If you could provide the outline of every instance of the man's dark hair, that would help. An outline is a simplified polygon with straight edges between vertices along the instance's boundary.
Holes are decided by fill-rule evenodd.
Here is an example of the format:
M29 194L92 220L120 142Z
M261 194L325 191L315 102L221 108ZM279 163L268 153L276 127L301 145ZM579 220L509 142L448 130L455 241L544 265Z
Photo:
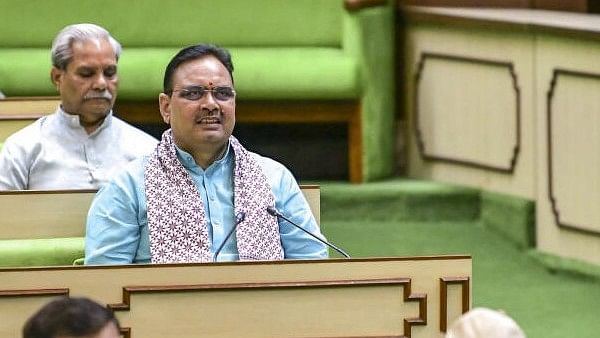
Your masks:
M182 63L201 58L208 55L211 55L217 58L225 67L228 71L233 83L233 75L232 75L234 68L229 51L211 44L199 44L197 45L189 46L179 51L171 60L167 66L165 72L163 86L163 92L170 95L173 89L173 75L175 71Z
M120 326L112 311L89 299L85 298L75 298L61 297L50 302L28 319L23 328L23 338L54 338L58 336L86 336L96 334L102 330L108 323L113 322L119 331Z

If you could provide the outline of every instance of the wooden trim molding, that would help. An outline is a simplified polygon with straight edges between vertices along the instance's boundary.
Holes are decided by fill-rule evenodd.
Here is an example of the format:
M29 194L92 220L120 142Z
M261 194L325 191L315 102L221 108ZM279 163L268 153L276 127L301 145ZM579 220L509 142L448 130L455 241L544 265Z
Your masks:
M403 5L401 0L397 5L397 10L405 22L412 23L424 23L457 27L458 25L462 29L482 29L524 32L535 34L542 34L561 35L568 38L577 38L588 39L598 41L600 37L599 20L592 15L585 13L579 13L555 12L550 15L545 11L537 9L497 8L470 7L454 8L448 6L440 7L418 6Z
M15 290L0 290L0 297L24 297L47 296L69 296L70 289L66 288L59 288L55 289L37 289Z
M85 193L83 194L90 193L96 193L97 189L63 189L59 190L14 190L0 191L0 195L35 195L54 194L52 195L59 194L70 194Z
M239 100L236 104L236 123L263 123L267 122L276 123L348 123L354 115L360 117L360 103L359 99L335 100L310 100ZM115 115L131 123L140 124L151 124L166 125L161 117L157 102L153 100L143 100L141 101L116 101L114 110Z
M16 114L8 115L0 114L0 121L29 121L32 123L39 118L40 118L46 115L48 115L44 113L38 113L34 114Z
M131 338L131 329L129 328L120 328L120 333L123 337L124 338Z
M404 336L394 336L397 338L410 338L412 325L426 325L427 321L427 294L411 293L411 282L410 278L394 278L392 279L341 280L329 281L284 282L268 283L244 283L222 284L177 285L147 286L134 286L124 287L122 291L122 303L106 305L115 312L124 311L130 311L131 307L131 295L135 293L171 293L195 291L241 290L254 289L263 289L267 290L271 289L294 288L326 288L352 286L403 285L403 300L406 302L418 302L419 306L419 316L411 318L404 319ZM131 335L131 328L123 328L130 331Z
M50 101L59 100L60 102L60 96L8 96L1 100L6 101L13 101L17 102L26 101L24 102L33 101Z
M41 117L55 112L56 108L60 102L60 96L15 96L13 97L7 97L3 99L0 99L0 120L34 120ZM39 110L40 107L44 107L48 109Z
M358 11L367 8L374 7L383 6L387 4L387 0L344 0L344 7L347 11L352 12Z
M568 70L564 69L556 68L553 70L553 74L547 94L547 142L548 192L548 196L555 222L559 228L566 229L590 235L600 236L600 231L592 230L581 225L566 223L565 221L561 220L558 202L554 190L554 176L553 155L552 118L553 114L552 107L556 86L560 76L569 76L600 80L600 74Z
M448 285L457 284L461 284L462 302L462 306L461 310L463 314L469 311L470 305L470 277L441 277L440 280L440 332L446 332L448 324L447 311L448 301L447 297L447 293Z
M414 111L413 126L415 134L417 147L421 158L426 161L435 161L476 168L500 173L511 174L514 172L519 155L521 146L521 117L520 90L513 63L484 59L437 53L426 52L422 52L419 60L417 64L417 69L414 78L414 88L413 107ZM474 161L470 161L435 155L427 152L425 143L419 122L419 106L418 102L420 81L425 67L426 62L431 59L444 60L449 61L476 64L497 67L506 68L511 78L516 99L515 114L516 121L515 126L516 131L512 154L512 156L506 166L496 166Z
M407 284L403 287L403 296L405 301L410 302L419 302L419 317L408 318L404 319L404 333L405 337L410 338L412 333L412 326L422 326L427 325L427 295L424 293L411 293L411 284L409 279Z
M252 261L251 265L308 265L321 262L325 262L333 264L338 263L343 264L347 262L376 262L399 261L420 261L443 260L456 260L471 259L471 255L443 255L433 256L409 256L387 257L349 258L336 258L305 260L291 260L269 261ZM157 264L145 263L147 264L117 265L84 265L78 266L74 265L66 266L46 266L24 267L0 267L0 272L42 271L80 270L95 270L144 269L149 267L156 268ZM240 266L249 265L249 261L234 261L230 262L211 262L210 265L215 266L228 265L233 266L238 265ZM160 267L176 267L199 266L207 263L167 263L165 264L160 264Z

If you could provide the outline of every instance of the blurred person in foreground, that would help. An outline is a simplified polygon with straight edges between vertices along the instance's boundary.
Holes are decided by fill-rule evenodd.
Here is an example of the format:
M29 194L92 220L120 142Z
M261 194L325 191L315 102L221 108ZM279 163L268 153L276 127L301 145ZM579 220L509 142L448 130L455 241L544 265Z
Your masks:
M23 338L120 338L120 326L112 311L89 299L85 298L75 298L61 297L50 302L44 306L28 319L23 328Z
M323 238L311 211L293 175L280 163L247 150L232 135L235 123L236 92L234 88L233 65L228 51L211 45L196 45L183 49L172 58L165 71L163 92L159 96L160 111L163 119L170 127L162 136L162 140L151 155L132 162L124 172L99 191L91 206L88 216L85 244L85 264L171 263L205 262L215 260L269 260L309 258L326 258L328 254L326 246L285 221L281 221L267 212L267 207L274 207L305 229ZM222 245L222 250L217 258L215 253Z
M507 315L501 312L485 308L474 308L461 316L451 325L446 334L445 338L526 338L526 335L515 321Z

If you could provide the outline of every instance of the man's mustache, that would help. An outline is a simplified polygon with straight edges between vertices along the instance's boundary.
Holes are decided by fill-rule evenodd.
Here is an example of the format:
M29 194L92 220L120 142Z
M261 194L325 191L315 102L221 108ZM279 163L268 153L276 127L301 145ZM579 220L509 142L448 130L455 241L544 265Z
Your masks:
M113 97L111 93L107 91L102 91L104 92L99 92L89 93L84 96L84 100L97 99L105 99L110 101Z

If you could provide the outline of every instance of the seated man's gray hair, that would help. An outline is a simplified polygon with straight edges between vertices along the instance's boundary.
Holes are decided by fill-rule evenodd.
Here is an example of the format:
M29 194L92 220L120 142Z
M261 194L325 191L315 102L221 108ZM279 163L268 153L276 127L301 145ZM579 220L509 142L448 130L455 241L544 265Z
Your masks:
M117 60L118 60L122 50L120 43L110 35L110 34L106 29L94 24L85 23L81 24L76 24L67 26L61 30L52 43L51 56L52 65L64 71L71 60L73 55L72 50L72 44L77 41L100 40L105 39L111 44Z

